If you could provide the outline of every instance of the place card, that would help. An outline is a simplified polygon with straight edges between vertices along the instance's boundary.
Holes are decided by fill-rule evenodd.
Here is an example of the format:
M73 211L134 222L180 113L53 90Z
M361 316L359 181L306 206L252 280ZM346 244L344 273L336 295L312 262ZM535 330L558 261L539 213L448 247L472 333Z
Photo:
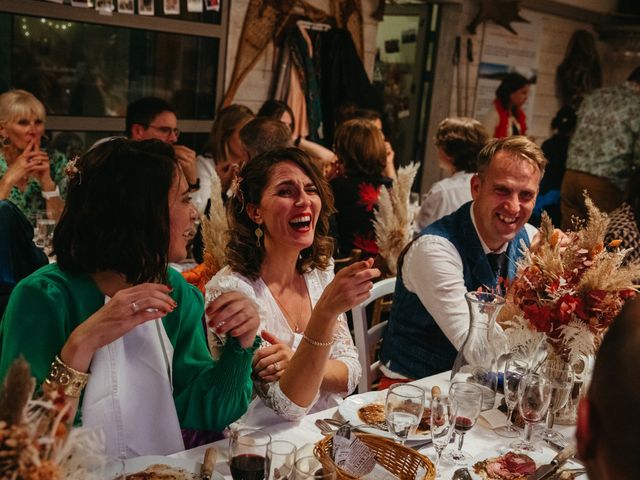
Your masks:
M507 417L503 412L498 409L493 409L486 411L482 412L480 416L480 420L484 425L486 427L493 430L494 429L508 425Z

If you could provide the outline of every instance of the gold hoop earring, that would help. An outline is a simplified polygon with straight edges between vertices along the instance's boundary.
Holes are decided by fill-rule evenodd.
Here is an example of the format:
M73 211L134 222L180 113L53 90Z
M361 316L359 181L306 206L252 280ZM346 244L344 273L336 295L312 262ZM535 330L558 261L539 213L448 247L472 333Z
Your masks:
M263 236L264 234L259 224L258 226L254 231L256 238L256 245L257 247L261 247L261 239Z

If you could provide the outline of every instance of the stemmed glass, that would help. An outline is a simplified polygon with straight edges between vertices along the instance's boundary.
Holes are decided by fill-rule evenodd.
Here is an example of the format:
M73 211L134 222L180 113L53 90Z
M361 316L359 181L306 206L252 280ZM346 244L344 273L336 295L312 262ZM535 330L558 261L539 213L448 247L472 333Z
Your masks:
M542 373L551 383L551 398L546 420L546 427L540 432L540 436L544 439L559 443L565 440L562 434L553 430L554 421L556 412L563 408L568 401L573 387L574 379L573 370L568 363L561 363L559 364L546 364L543 366Z
M469 453L462 451L464 436L475 424L480 413L483 399L482 394L482 390L474 384L462 382L454 382L449 389L449 397L457 406L457 413L455 425L455 431L459 436L457 450L449 453L446 457L457 465L466 465L472 457Z
M503 385L505 402L507 406L508 412L507 417L508 425L495 429L494 432L503 437L510 438L515 438L520 436L520 430L513 425L512 416L518 400L518 387L521 379L528 371L528 362L511 357L507 359L505 364Z
M442 453L449 443L455 427L457 416L457 404L445 397L433 397L431 401L431 408L430 425L432 441L436 454L436 458L435 467L437 478L440 478L439 464L441 459Z
M267 453L265 469L265 480L275 480L291 478L295 462L296 452L296 446L290 442L282 440L274 440L267 446Z
M531 441L533 424L542 420L545 416L549 407L551 396L551 382L544 375L530 372L521 378L518 388L518 406L521 415L525 421L524 440L519 441L511 444L511 448L522 451L537 452L542 450Z
M423 389L414 385L404 384L395 384L390 387L387 393L385 404L385 414L388 427L390 432L394 434L396 440L403 446L410 432L415 432L423 414L425 399L425 393Z
M228 456L231 474L233 480L264 480L265 472L267 453L267 449L271 441L270 435L261 430L251 429L239 429L232 432L230 437L229 452Z

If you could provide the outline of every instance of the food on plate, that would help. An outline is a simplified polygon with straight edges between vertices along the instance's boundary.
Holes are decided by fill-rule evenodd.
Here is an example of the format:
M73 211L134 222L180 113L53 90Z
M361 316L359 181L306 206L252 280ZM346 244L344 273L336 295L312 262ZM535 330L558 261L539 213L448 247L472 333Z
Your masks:
M513 452L509 452L497 457L488 458L473 465L473 470L485 480L526 480L527 476L533 474L536 469L535 461L527 455Z
M384 405L380 403L370 403L358 409L358 415L361 421L367 424L372 424L383 423L386 421L385 416Z
M127 475L125 480L195 480L196 478L195 474L188 472L183 469L161 464L154 464L139 472Z
M362 422L370 425L383 424L386 422L384 407L384 405L380 403L370 403L358 409L358 416ZM419 433L425 432L430 430L430 408L425 408L420 422L417 429Z

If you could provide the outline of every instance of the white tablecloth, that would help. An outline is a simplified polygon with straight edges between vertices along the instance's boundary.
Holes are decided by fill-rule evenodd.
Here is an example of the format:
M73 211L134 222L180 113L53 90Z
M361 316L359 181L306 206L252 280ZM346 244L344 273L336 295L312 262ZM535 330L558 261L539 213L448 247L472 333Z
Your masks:
M312 454L313 444L323 438L319 430L314 424L315 420L321 418L340 418L337 408L333 408L324 411L309 415L299 422L283 422L263 428L275 439L286 440L298 446L300 456L301 448L304 454ZM500 437L478 422L465 436L463 449L474 456L489 453L507 445L514 440ZM433 386L438 385L444 393L448 390L450 372L446 372L413 382L424 388L429 393ZM227 461L228 440L224 439L214 443L218 448L216 471L224 475L226 479L231 479ZM206 445L172 455L171 457L202 461L206 448L210 445ZM573 438L575 426L558 426L553 427L568 439ZM443 460L440 467L447 480L458 467L447 463ZM423 454L435 461L435 452L433 447L429 446L419 450ZM551 459L556 452L545 446L543 454ZM452 443L447 450L457 447ZM586 475L582 475L580 479L586 479Z

